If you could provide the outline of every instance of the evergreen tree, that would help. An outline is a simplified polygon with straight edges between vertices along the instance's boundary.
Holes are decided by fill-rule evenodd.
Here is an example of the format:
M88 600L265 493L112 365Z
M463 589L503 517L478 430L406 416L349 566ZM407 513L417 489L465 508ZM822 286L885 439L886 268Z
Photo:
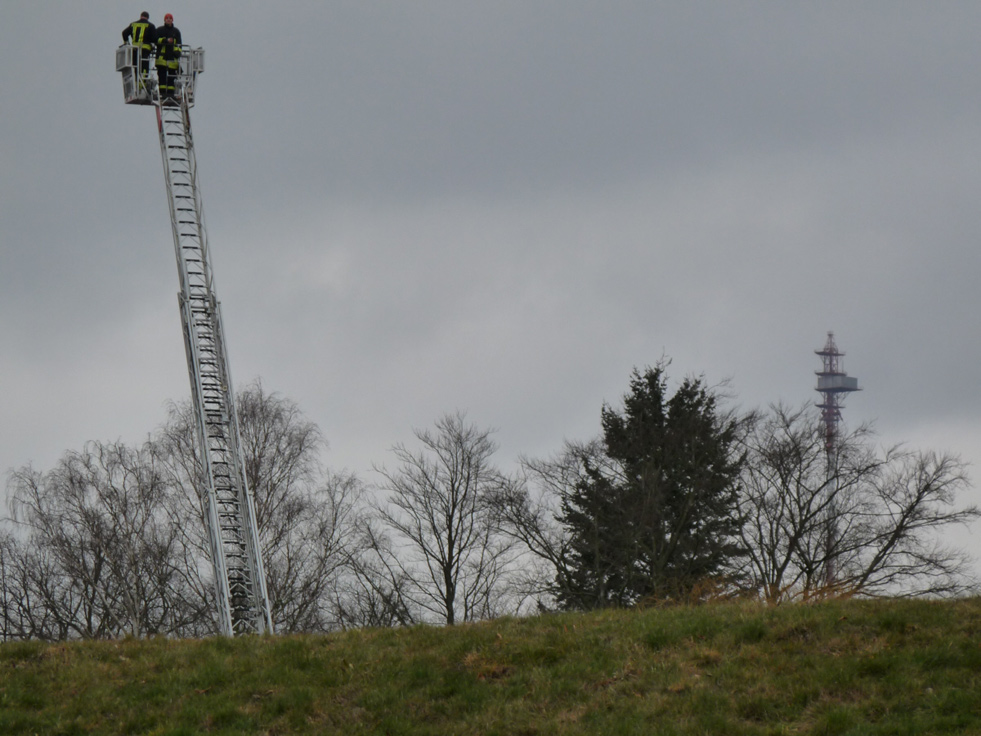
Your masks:
M559 602L568 609L631 605L645 599L674 599L690 595L696 584L723 576L730 562L743 553L736 541L742 524L737 512L738 481L742 460L736 455L737 421L719 408L717 394L696 378L687 378L673 395L669 397L663 363L642 373L634 370L621 412L605 405L602 410L603 435L599 458L582 457L580 480L563 494L559 520L569 535L569 571L557 582Z

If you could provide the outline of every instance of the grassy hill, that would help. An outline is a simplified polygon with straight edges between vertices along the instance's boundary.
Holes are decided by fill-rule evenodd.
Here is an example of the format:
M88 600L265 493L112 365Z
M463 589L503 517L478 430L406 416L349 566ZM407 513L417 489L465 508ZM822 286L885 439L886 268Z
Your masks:
M843 601L769 609L746 603L511 619L457 627L351 631L334 635L236 639L0 644L0 734L242 734L901 734L981 734L981 599L954 601Z

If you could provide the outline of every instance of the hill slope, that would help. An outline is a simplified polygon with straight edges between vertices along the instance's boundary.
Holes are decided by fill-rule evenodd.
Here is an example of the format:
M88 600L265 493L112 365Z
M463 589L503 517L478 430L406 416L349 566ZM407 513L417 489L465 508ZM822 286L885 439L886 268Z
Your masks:
M955 601L843 601L768 609L748 604L556 615L455 627L352 631L334 635L179 641L164 640L46 644L32 642L0 644L0 733L89 734L234 734L916 734L981 733L981 599Z

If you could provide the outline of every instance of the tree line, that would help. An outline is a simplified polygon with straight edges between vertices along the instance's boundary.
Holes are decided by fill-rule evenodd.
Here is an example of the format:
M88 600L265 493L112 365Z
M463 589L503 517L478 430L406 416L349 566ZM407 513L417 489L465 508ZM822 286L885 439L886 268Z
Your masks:
M494 432L471 423L463 413L448 413L390 450L390 463L373 467L373 482L324 467L325 437L293 402L253 382L236 397L247 478L253 492L275 628L280 632L321 632L356 627L465 622L545 610L585 610L748 596L770 603L843 595L956 595L975 589L967 554L943 543L942 531L981 517L981 509L958 503L969 484L964 463L953 454L880 446L869 424L841 434L830 449L816 408L778 405L743 413L730 406L723 391L699 377L686 377L672 391L665 362L633 373L620 405L602 405L598 437L568 442L550 458L520 458L515 471L505 474L495 462ZM201 490L204 486L190 403L171 404L166 421L141 445L93 442L66 454L47 472L26 466L8 473L8 516L0 527L0 640L213 635L219 633Z

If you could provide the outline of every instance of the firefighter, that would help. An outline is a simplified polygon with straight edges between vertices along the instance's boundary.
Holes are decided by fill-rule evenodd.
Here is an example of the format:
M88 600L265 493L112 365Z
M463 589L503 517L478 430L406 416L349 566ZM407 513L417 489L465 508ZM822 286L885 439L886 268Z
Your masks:
M174 99L176 91L175 86L182 49L181 33L173 24L173 14L167 13L164 17L164 25L157 28L156 35L156 45L157 49L156 62L159 84L160 95L162 99Z
M140 14L140 19L128 25L122 32L123 43L131 43L134 48L134 58L132 62L135 66L138 62L140 70L140 78L145 82L149 69L149 62L156 31L155 26L149 20L149 14L146 10Z

